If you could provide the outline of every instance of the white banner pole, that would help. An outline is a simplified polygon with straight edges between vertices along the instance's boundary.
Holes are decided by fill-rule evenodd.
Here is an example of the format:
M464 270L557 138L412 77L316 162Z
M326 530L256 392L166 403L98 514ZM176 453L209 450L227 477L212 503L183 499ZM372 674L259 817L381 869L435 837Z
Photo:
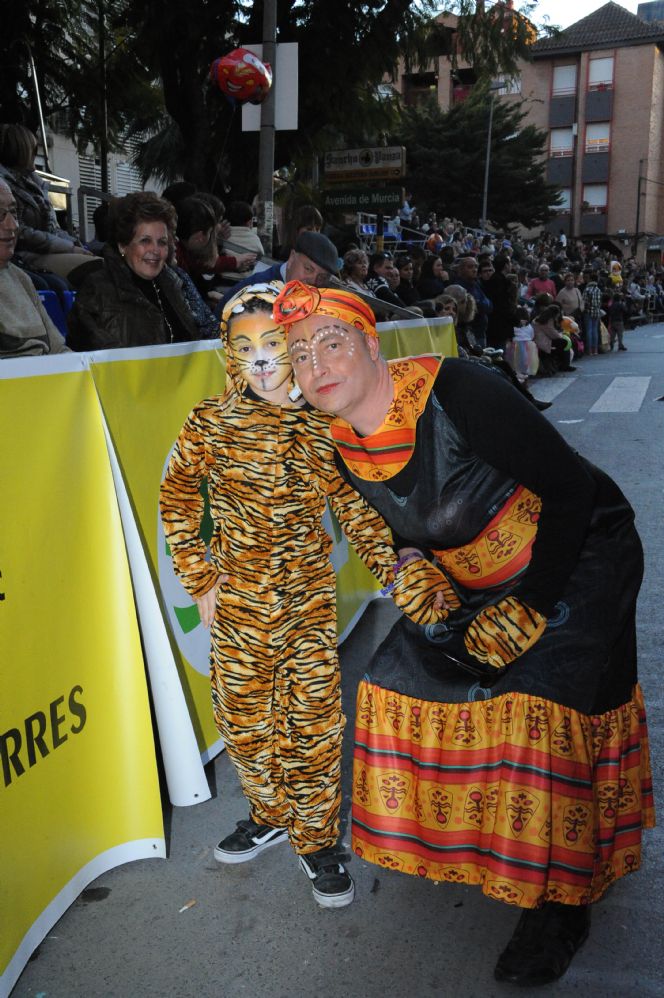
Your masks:
M171 646L147 561L114 447L102 409L104 429L121 518L150 679L150 686L159 733L160 745L170 800L175 806L189 806L210 799L211 795Z

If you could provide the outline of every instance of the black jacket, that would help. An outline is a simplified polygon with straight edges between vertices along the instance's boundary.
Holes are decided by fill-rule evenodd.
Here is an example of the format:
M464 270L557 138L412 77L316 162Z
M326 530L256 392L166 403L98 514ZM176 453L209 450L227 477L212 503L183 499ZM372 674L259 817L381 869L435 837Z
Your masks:
M68 319L69 328L68 345L78 351L107 349L170 343L171 335L161 310L145 296L134 282L127 266L115 250L108 248L104 252L104 264L87 277L77 294L76 301ZM177 316L182 328L176 339L196 340L201 338L197 326L182 294L180 279L166 266L155 282L160 296L168 302Z

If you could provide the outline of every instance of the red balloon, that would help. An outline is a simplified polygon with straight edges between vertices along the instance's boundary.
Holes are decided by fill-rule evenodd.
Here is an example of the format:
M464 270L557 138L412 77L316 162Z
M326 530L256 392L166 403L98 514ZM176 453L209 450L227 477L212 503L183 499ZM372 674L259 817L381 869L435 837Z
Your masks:
M210 73L211 79L232 102L259 104L266 98L272 85L272 73L271 66L263 62L248 49L238 48L212 62Z

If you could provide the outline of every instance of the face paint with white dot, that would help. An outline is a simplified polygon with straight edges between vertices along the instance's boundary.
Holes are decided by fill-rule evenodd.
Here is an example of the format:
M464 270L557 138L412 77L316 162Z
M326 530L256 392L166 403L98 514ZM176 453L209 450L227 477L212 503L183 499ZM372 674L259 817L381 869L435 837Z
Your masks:
M310 371L315 377L322 372L331 358L352 358L356 349L356 341L354 336L350 334L348 330L338 324L324 325L317 329L308 341L301 339L296 340L290 348L291 356L296 376L298 369Z

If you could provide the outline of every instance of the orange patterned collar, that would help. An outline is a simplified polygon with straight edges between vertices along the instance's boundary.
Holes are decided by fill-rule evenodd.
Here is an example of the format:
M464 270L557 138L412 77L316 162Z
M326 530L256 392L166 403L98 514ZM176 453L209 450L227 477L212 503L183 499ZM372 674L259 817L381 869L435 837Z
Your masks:
M359 436L349 424L340 418L334 419L331 424L331 434L340 455L351 472L360 478L369 481L384 481L391 478L403 469L411 458L415 446L417 421L424 409L442 362L441 358L432 355L387 362L394 383L394 399L382 424L375 432L367 436Z

